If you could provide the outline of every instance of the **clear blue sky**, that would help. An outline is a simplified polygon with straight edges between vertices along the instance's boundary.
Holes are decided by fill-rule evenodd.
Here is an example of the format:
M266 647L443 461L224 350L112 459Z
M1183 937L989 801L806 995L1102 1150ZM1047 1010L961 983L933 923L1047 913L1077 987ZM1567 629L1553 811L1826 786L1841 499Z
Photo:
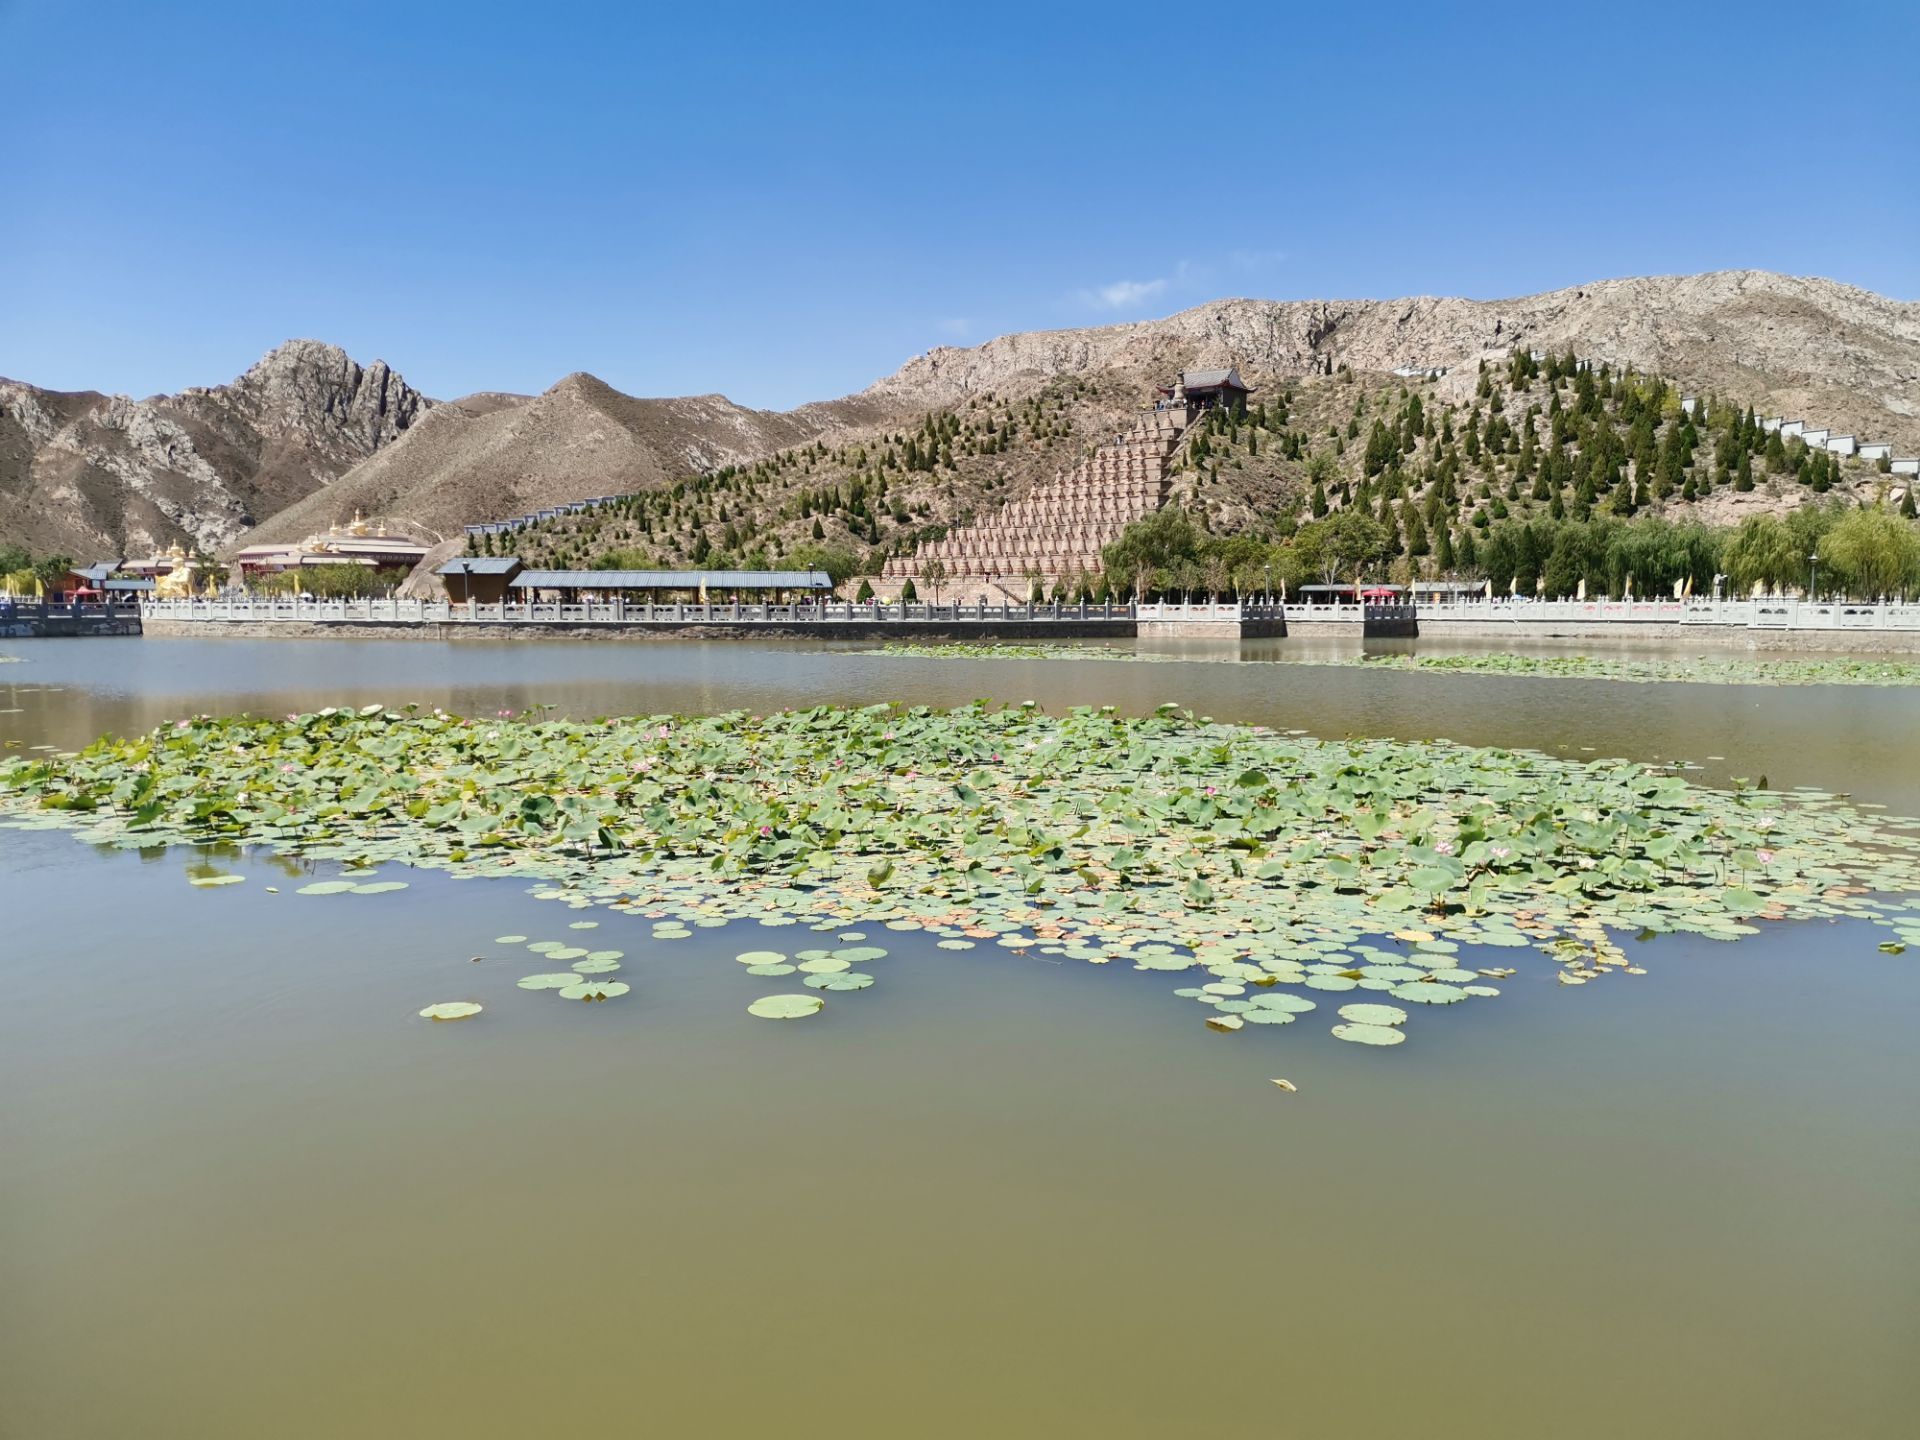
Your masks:
M1608 276L1751 267L1824 275L1909 300L1920 293L1920 4L1295 5L961 4L450 4L196 0L183 4L0 0L0 373L54 387L150 392L228 379L282 338L311 335L390 362L429 394L541 389L579 368L641 395L723 391L751 405L783 406L857 389L934 344L1169 313L1210 298L1519 294Z

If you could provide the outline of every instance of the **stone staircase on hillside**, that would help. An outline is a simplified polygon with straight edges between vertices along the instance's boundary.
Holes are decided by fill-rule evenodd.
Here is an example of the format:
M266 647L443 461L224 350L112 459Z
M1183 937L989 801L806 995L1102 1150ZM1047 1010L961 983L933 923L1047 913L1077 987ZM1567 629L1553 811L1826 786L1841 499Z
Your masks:
M1170 470L1188 429L1189 415L1183 404L1150 411L1073 467L983 519L951 530L945 538L921 543L913 556L887 560L881 578L886 590L896 592L910 578L922 590L927 562L938 560L944 567L946 585L994 592L1021 603L1027 599L1030 576L1038 576L1049 589L1059 579L1101 570L1101 551L1131 523L1163 507L1168 497Z

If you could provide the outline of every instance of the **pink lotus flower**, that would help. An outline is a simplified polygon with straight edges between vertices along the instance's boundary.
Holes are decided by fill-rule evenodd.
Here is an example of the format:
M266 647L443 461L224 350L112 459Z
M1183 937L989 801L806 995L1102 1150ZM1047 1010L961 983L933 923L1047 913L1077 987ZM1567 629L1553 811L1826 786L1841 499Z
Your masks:
M1776 857L1776 852L1768 849L1762 849L1757 852L1757 858L1762 865L1770 865Z
M1204 794L1207 796L1216 796L1219 792L1216 786L1209 785L1204 788Z
M1444 855L1449 855L1453 854L1455 848L1452 842L1447 840L1441 840L1436 843L1434 847L1437 854Z
M1494 846L1491 850L1492 855L1498 859L1506 859L1511 853L1510 848L1503 846Z

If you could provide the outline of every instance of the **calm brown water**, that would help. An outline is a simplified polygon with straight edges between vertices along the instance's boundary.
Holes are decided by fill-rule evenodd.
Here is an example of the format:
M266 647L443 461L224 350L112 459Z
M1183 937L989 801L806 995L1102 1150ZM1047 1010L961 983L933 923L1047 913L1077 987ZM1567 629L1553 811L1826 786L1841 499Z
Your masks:
M1216 1036L1156 977L981 950L956 955L872 926L880 984L799 1025L753 1021L736 951L806 944L807 931L707 930L661 945L640 920L595 910L594 944L624 949L632 996L589 1008L514 988L537 965L489 943L503 932L560 938L576 914L529 898L522 883L410 875L411 889L374 897L299 897L274 861L244 858L245 886L189 888L186 855L98 854L62 834L0 834L0 1436L13 1437L500 1436L597 1433L919 1435L1903 1436L1912 1432L1920 1341L1920 967L1850 926L1778 928L1734 947L1665 939L1644 948L1649 976L1566 991L1535 966L1492 1001L1422 1016L1413 1042L1388 1053L1338 1044L1323 1023ZM1704 776L1759 773L1920 812L1920 692L1865 689L1727 689L1254 666L940 662L749 645L433 645L149 640L21 643L0 684L0 740L66 745L192 712L412 700L470 712L552 703L577 714L991 695L1144 709L1171 698L1210 714L1326 733L1397 734L1700 762ZM433 1027L413 1012L454 997L487 1005L479 1020Z

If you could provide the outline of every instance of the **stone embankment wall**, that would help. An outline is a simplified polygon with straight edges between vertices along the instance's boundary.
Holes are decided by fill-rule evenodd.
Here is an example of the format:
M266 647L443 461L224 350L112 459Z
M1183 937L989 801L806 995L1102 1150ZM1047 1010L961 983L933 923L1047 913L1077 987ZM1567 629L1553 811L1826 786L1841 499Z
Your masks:
M1137 635L1131 619L1070 621L780 622L733 625L656 622L569 624L425 622L186 621L148 618L146 635L285 639L512 640L781 639L930 642L1129 640ZM1841 629L1780 630L1670 623L1617 623L1438 621L1423 617L1418 622L1417 639L1484 643L1488 650L1507 645L1576 640L1584 645L1632 647L1658 645L1694 652L1717 650L1782 653L1920 654L1920 631ZM1402 637L1402 631L1364 633L1358 622L1193 620L1141 621L1137 633L1142 639L1223 639L1283 638L1360 640Z
M759 622L737 625L707 623L639 622L552 623L408 622L196 621L149 619L145 632L151 637L194 636L232 638L398 640L537 640L549 638L606 640L671 639L721 639L896 640L915 643L950 641L1023 641L1069 639L1133 639L1136 630L1131 619L1073 621L1070 626L1058 621L822 622Z

